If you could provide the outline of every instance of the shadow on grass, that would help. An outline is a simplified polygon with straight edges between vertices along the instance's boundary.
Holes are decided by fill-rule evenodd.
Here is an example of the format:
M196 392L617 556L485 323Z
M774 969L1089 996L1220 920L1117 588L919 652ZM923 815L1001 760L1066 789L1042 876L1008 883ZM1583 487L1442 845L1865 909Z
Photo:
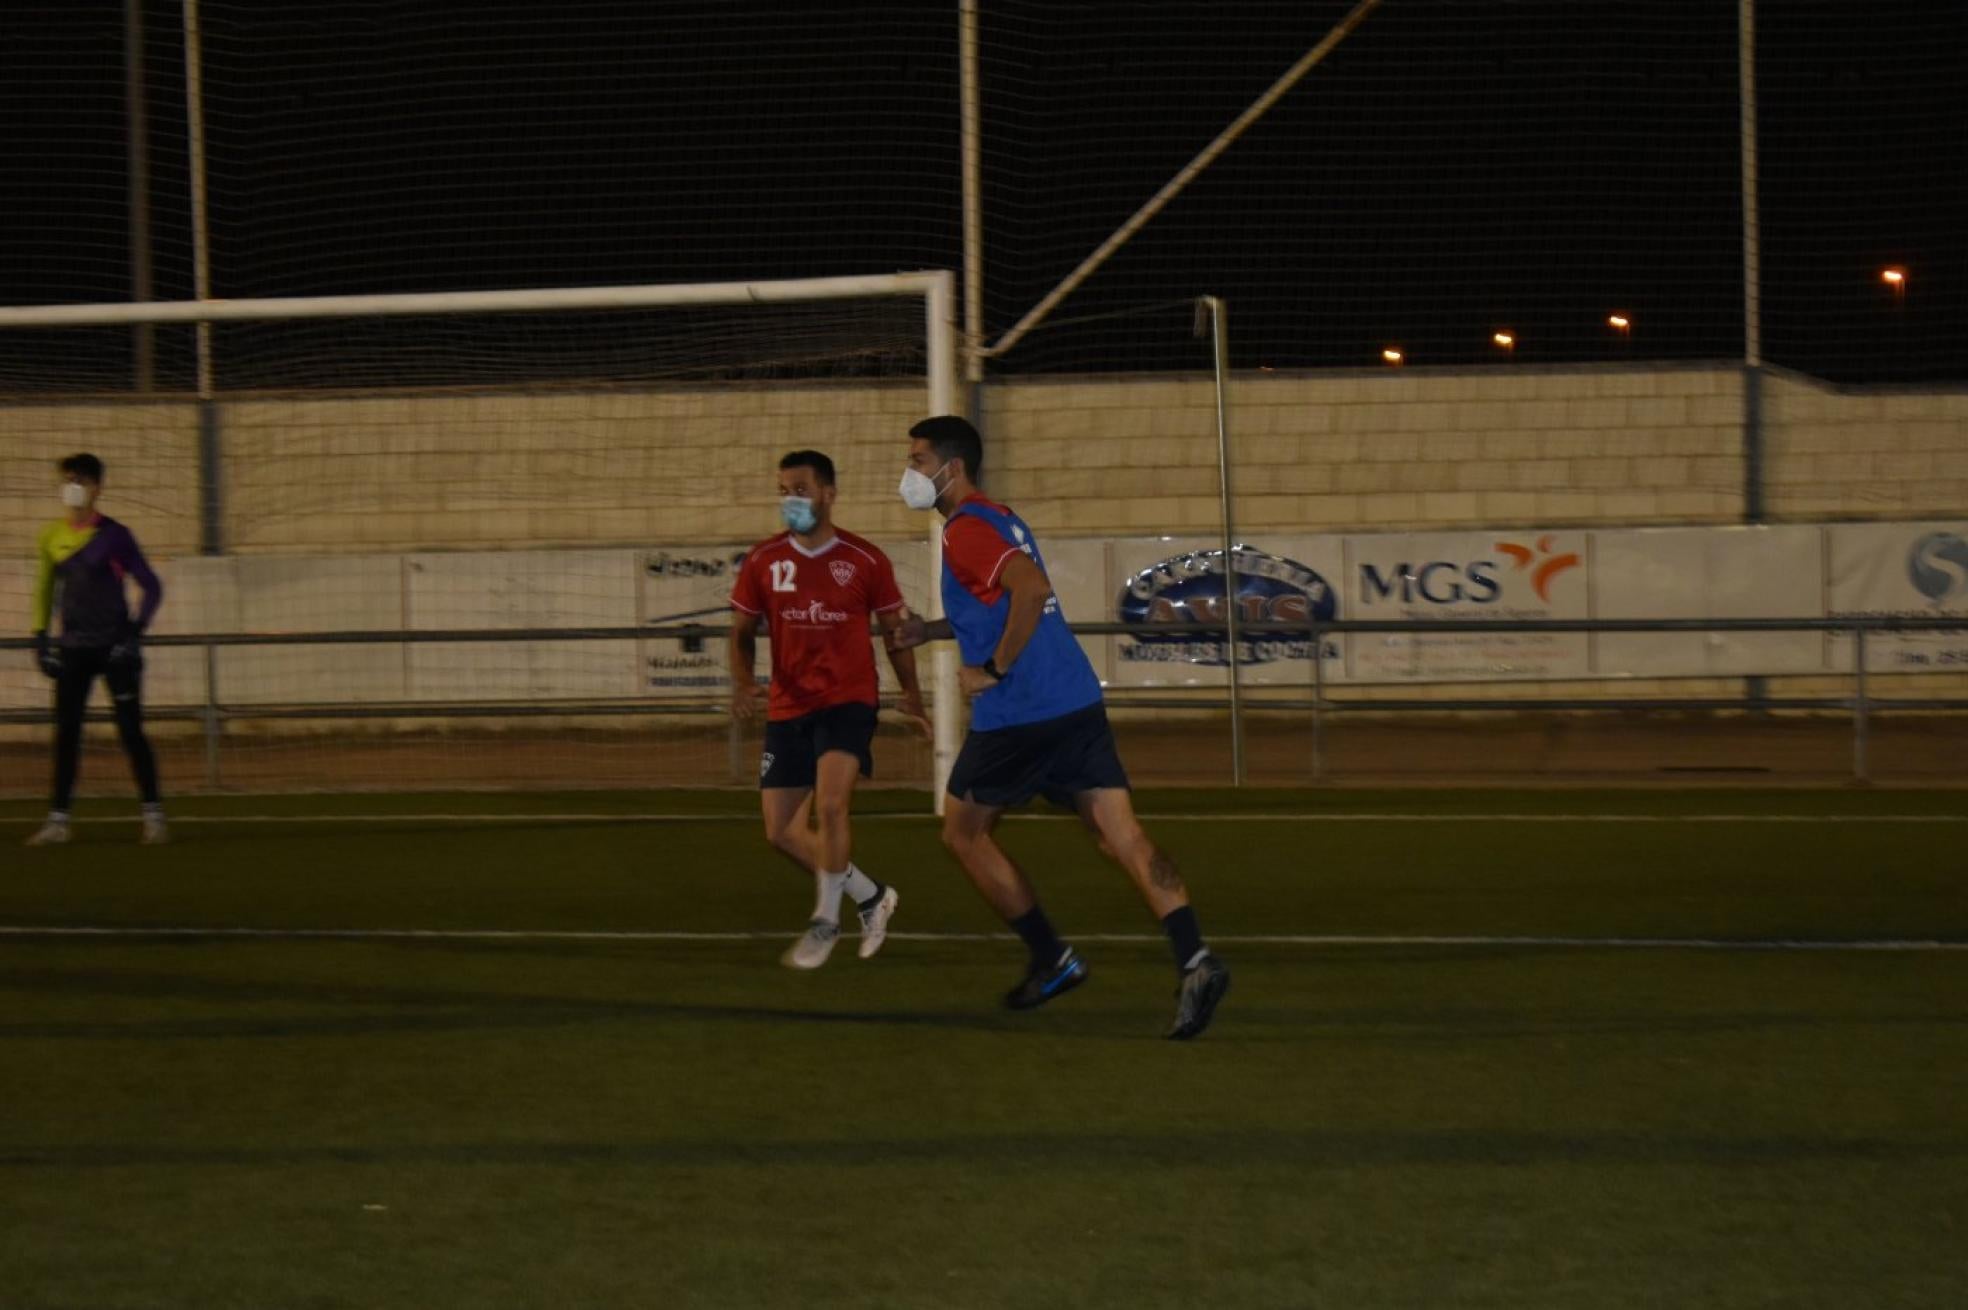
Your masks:
M1120 979L1099 1003L1077 996L1032 1017L995 1009L995 992L980 989L973 1004L940 1007L824 1007L677 997L577 996L333 979L302 981L201 976L188 971L0 968L0 992L75 1001L223 1004L236 1014L0 1022L0 1041L199 1041L376 1037L400 1034L546 1031L613 1024L723 1024L825 1028L885 1027L1153 1040L1133 1012L1161 995ZM1968 1029L1968 1015L1957 1011L1829 1013L1806 1009L1682 1014L1585 1009L1541 997L1517 1006L1324 1004L1256 994L1234 999L1231 1024L1213 1037L1246 1045L1444 1046L1526 1039L1731 1036L1777 1032L1836 1034L1888 1028ZM783 991L771 971L760 969L755 985Z
M1867 1137L1838 1139L1803 1135L1738 1136L1673 1134L1420 1130L1412 1131L1260 1128L1244 1130L974 1134L922 1138L789 1141L671 1139L640 1142L558 1141L372 1145L167 1147L142 1144L66 1147L0 1146L0 1170L208 1166L282 1169L308 1166L663 1167L886 1167L901 1164L941 1167L968 1162L1044 1170L1072 1166L1190 1167L1205 1159L1212 1167L1353 1168L1384 1166L1534 1167L1543 1165L1765 1167L1830 1162L1931 1164L1968 1158L1968 1141L1918 1142Z

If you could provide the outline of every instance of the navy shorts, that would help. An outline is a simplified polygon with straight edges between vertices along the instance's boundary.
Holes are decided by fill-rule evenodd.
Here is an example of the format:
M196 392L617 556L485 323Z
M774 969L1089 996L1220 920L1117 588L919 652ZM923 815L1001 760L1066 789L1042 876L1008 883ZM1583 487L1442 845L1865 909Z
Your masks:
M845 752L858 758L862 777L873 777L871 746L877 723L877 706L867 704L853 703L834 706L794 719L767 722L760 771L760 789L812 788L815 784L819 757L831 752Z
M952 796L992 807L1016 807L1040 795L1060 806L1074 809L1077 796L1090 790L1130 788L1103 704L1099 703L1051 720L969 733L956 760L947 789Z

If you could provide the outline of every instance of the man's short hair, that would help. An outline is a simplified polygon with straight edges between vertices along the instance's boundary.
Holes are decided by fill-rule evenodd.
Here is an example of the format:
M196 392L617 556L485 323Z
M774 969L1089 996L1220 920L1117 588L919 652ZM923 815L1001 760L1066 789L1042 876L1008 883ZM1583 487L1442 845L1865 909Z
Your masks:
M104 473L104 465L100 458L90 453L77 453L62 459L57 467L61 473L101 485Z
M812 470L820 483L831 488L836 482L836 472L834 463L826 454L813 450L798 450L785 455L778 466L782 471L797 468L806 468Z
M981 436L966 418L955 415L942 415L927 418L915 424L909 431L910 438L925 440L942 460L960 459L964 462L966 474L973 482L981 476L983 458Z

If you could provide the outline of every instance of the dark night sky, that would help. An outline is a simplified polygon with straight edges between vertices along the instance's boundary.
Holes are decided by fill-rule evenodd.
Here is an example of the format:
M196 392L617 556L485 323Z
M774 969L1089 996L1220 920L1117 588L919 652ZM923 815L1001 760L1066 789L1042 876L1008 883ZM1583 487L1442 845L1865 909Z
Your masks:
M593 0L456 7L404 0L204 0L215 293L224 297L795 276L960 265L955 2L813 4ZM1635 316L1634 358L1726 358L1741 354L1735 6L1727 0L1389 0L1343 48L1061 311L1067 319L1213 292L1230 301L1238 365L1362 366L1395 341L1418 363L1486 362L1493 328L1515 328L1524 362L1609 358L1608 310ZM1759 15L1766 353L1773 362L1845 381L1968 380L1968 4L1770 3ZM988 322L1000 333L1346 11L1347 2L1079 3L983 0ZM0 16L0 174L7 178L0 303L129 299L122 5L116 0L25 0ZM177 0L146 8L156 294L181 299L192 288ZM1002 362L1008 371L1200 367L1185 314L1169 310L1047 330ZM1912 271L1904 305L1877 282L1890 261Z

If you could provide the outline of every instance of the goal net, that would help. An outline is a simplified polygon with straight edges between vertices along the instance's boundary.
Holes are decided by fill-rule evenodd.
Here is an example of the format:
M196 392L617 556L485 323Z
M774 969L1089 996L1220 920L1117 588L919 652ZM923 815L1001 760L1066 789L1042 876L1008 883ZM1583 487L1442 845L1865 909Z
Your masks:
M725 624L733 569L750 544L777 531L776 463L789 450L818 448L840 469L839 523L886 546L911 606L934 613L928 526L894 494L911 422L953 408L948 274L904 274L791 282L0 310L0 639L26 642L37 527L58 516L56 461L87 450L107 465L101 510L131 526L166 584L146 668L145 700L169 791L732 785L755 777L758 747L729 720L723 638L684 629ZM0 792L34 792L46 784L48 689L23 653L0 670ZM130 784L100 704L83 765L83 794L123 793ZM929 785L933 750L888 724L882 780ZM133 393L130 363L144 333L156 389Z

